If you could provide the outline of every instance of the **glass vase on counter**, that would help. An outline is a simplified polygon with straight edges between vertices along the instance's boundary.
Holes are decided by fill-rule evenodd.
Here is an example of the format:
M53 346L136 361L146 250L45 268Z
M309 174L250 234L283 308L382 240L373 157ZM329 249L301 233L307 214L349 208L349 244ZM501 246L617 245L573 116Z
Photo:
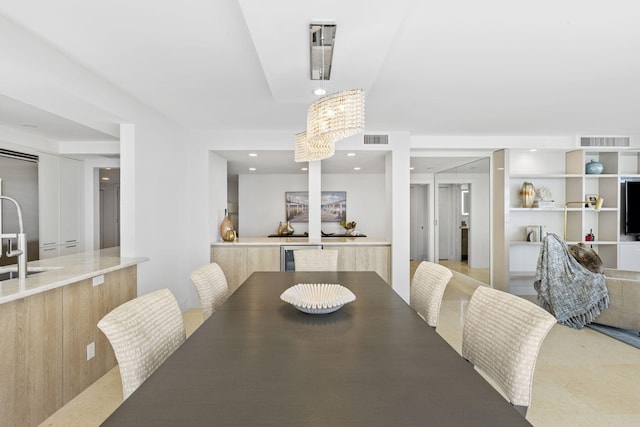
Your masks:
M235 232L233 224L230 218L229 219L228 209L225 209L225 215L223 219L220 224L220 228L219 229L222 240L227 241L231 241L235 240Z

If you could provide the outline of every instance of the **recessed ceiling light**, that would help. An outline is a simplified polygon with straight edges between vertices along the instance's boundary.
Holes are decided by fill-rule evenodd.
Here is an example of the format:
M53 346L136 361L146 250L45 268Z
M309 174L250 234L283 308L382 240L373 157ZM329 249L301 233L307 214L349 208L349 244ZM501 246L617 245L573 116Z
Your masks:
M504 167L498 167L497 170L502 171L504 171Z
M248 156L251 157L256 157L259 155L256 153L249 153Z
M101 180L106 181L110 180L109 179L109 177L102 177Z
M313 93L316 95L325 95L327 93L326 89L322 88L318 88L313 91Z
M256 171L256 168L255 167L251 167L250 166L249 171Z
M538 149L533 148L528 151L532 152L536 152L537 150Z
M105 170L110 170L113 168L109 167L106 167Z
M412 170L416 169L413 167L408 168L411 170Z
M361 170L361 168L359 167L354 167L353 169L357 171Z
M356 156L356 153L351 152L347 153L348 158L349 157L353 157Z
M306 171L309 169L306 167L302 167L301 169L302 171Z

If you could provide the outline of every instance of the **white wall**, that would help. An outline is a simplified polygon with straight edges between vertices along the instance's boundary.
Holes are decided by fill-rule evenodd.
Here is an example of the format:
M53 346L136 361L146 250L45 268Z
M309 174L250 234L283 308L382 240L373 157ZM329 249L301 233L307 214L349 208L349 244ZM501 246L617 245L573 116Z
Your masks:
M239 236L264 236L276 233L280 221L286 223L285 200L285 191L308 191L308 176L304 174L261 175L253 174L240 174L239 179ZM351 175L333 174L322 174L322 191L347 191L347 221L356 221L358 231L371 237L385 237L385 187L383 174L355 174ZM345 231L336 223L322 223L322 230L326 233L341 233ZM293 223L296 234L308 231L308 223Z
M0 93L33 106L106 133L105 140L120 139L121 182L121 251L124 256L144 256L150 259L138 266L138 293L142 294L161 288L170 288L184 309L189 305L190 284L188 278L188 263L191 237L182 225L190 222L188 195L189 179L188 146L192 138L190 133L90 71L71 60L39 38L0 16L0 48L2 55L0 70ZM45 151L60 153L62 144L48 142L37 138L31 138L30 145ZM78 143L65 149L64 154L83 154L92 143ZM20 135L8 131L3 133L9 142L19 143ZM87 209L93 219L93 198L84 201L91 206ZM206 186L206 178L198 181L199 185Z

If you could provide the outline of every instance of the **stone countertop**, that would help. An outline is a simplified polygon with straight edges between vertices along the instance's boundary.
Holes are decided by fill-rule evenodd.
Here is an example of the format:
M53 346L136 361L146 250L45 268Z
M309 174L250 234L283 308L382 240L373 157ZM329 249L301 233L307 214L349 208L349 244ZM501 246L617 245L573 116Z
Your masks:
M121 257L117 247L89 252L85 252L48 259L28 262L27 269L31 271L42 271L22 279L12 279L0 282L0 304L37 294L93 277L139 264L149 259L142 257L129 258ZM0 273L16 269L14 265L0 267Z
M315 239L299 237L241 237L231 242L220 241L211 243L211 246L221 247L226 246L272 246L291 245L320 244L328 246L350 246L354 245L359 246L385 246L390 245L389 241L382 238L372 237L323 237L319 239Z

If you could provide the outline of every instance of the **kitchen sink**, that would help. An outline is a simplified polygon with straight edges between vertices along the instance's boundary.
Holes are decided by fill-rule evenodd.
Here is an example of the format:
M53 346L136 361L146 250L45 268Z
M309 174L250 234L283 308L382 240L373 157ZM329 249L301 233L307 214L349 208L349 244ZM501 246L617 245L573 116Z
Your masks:
M8 266L6 267L0 267L0 281L3 281L18 278L17 267L13 266ZM27 267L27 278L32 276L43 272L62 269L62 267Z

